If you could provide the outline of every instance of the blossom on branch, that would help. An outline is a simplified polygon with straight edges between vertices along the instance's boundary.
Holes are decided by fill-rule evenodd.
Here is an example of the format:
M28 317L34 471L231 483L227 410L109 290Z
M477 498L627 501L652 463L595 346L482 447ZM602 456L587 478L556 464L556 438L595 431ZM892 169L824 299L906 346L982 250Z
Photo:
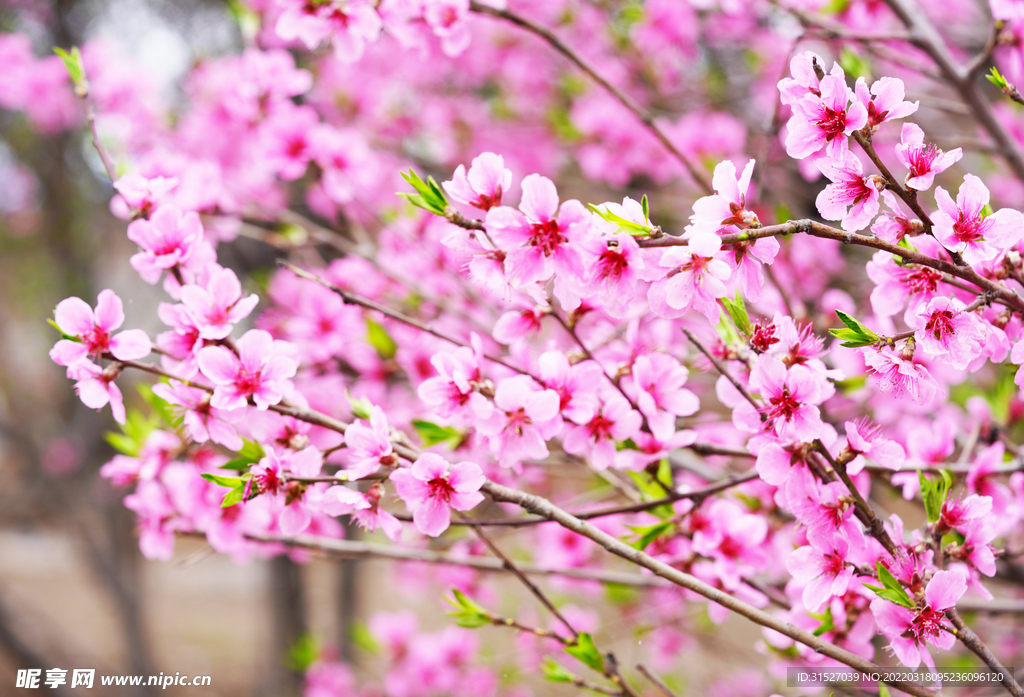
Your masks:
M425 453L409 468L398 469L389 476L395 484L399 495L412 512L414 524L421 533L435 538L450 526L451 510L468 511L483 501L484 497L479 491L486 480L478 465L471 462L450 464L437 454Z

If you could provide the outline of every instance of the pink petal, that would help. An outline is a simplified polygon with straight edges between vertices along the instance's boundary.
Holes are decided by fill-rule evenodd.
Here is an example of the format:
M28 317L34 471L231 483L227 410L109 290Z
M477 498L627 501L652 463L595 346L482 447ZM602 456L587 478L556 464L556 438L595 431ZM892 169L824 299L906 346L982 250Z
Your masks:
M429 499L425 504L415 509L413 513L413 521L419 531L424 534L432 537L436 537L443 533L450 525L451 510L449 506L434 499Z
M108 332L110 332L120 327L123 323L125 318L123 310L123 304L120 298L111 290L105 289L99 293L97 306L95 312L95 320L96 326Z
M554 219L557 213L559 200L557 190L553 182L549 179L538 174L532 174L523 179L522 185L523 195L519 207L522 212L532 221L543 222Z
M93 330L94 323L93 311L86 302L76 297L72 297L62 300L57 306L55 312L55 322L66 335L79 337Z
M149 337L146 332L140 329L131 329L120 333L113 337L109 343L111 353L120 360L135 360L143 358L149 355L152 349L152 345Z
M237 357L227 348L220 346L208 346L199 351L197 359L201 371L216 384L225 385L233 383L238 375L241 366Z

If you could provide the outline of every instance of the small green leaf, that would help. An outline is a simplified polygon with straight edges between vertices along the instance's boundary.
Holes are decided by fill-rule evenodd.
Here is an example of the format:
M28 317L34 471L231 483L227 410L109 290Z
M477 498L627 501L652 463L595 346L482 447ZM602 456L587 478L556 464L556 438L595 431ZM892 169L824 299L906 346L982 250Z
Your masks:
M595 671L602 673L604 672L604 660L596 648L589 633L579 633L576 645L566 647L565 652L576 658Z
M368 331L367 338L368 343L374 348L382 359L387 360L393 358L397 351L397 345L382 325L368 318L367 317L366 322Z
M997 68L993 67L990 72L986 77L991 83L1001 90L1005 90L1009 89L1009 84L1005 77L1001 75Z
M288 649L285 662L290 670L297 672L304 672L319 658L320 652L320 646L318 641L312 634L306 633L297 639Z
M610 210L593 204L588 204L588 208L594 213L606 221L617 226L632 235L647 235L651 234L652 230L651 226L638 223L624 218L614 213Z
M675 524L670 521L663 521L650 526L626 526L639 536L630 544L639 551L643 551L656 540L662 536L675 530Z
M934 480L930 477L926 477L923 472L919 472L919 479L926 515L929 523L937 523L941 517L941 512L952 484L952 479L949 473L943 469L938 480Z
M61 334L61 338L67 340L72 341L78 343L82 343L80 338L68 335L61 330L61 329L53 319L47 318L47 323L49 324Z
M429 447L441 443L448 443L451 448L457 447L460 444L466 435L451 426L441 426L428 421L418 420L413 420L412 424L419 435L425 446Z
M208 481L225 487L234 488L240 484L244 485L246 480L240 477L224 476L211 473L202 473L201 477Z
M875 586L864 583L863 585L876 593L881 598L910 609L915 609L915 604L907 592L898 581L881 562L876 562L876 569L879 581L883 584L883 587Z
M844 69L845 73L853 79L860 77L870 78L870 64L864 57L850 50L849 47L844 47L839 59L840 66Z
M380 651L380 647L376 640L373 636L365 622L357 621L352 624L349 634L354 646L368 653L375 654Z
M879 697L891 697L891 693L888 687L885 683L879 682L878 683Z
M647 194L643 194L641 201L641 205L645 219L649 226L650 222L649 204Z
M120 426L121 434L109 432L104 436L109 444L123 454L133 457L137 457L151 434L159 426L158 419L154 416L147 417L137 410L132 410L127 413L126 423Z
M819 615L815 614L809 615L821 621L821 625L813 632L814 636L820 636L835 629L834 620L830 606L824 613Z
M842 346L851 347L865 346L877 343L881 339L878 335L855 318L840 310L836 310L836 314L842 322L846 325L846 329L829 329L831 335L843 341Z
M223 508L227 508L235 505L241 502L244 498L245 486L244 484L240 484L226 493L222 499L221 506Z
M260 443L243 438L244 445L235 458L220 466L221 469L244 471L248 469L251 465L256 464L266 455Z
M733 322L741 334L749 337L752 333L752 327L746 307L745 302L738 290L734 299L726 298L722 298L722 302Z
M372 409L374 405L366 397L354 398L346 389L346 395L349 401L353 416L359 418L366 420L370 419Z
M457 609L447 614L455 619L457 625L466 628L477 628L491 623L491 615L481 606L473 601L460 591L452 588L453 598L444 597L446 601Z
M544 679L550 682L561 683L571 683L577 680L576 676L568 671L550 657L545 657L542 666L542 672Z
M88 92L88 87L85 76L85 71L84 66L79 48L76 46L69 52L58 47L54 48L54 53L60 57L73 83L76 94L80 97L84 97Z
M422 208L436 215L445 216L448 207L448 203L444 192L434 179L430 176L425 183L415 171L410 168L409 173L401 173L402 177L416 190L418 194L412 194L401 192L397 194L408 200L414 205Z

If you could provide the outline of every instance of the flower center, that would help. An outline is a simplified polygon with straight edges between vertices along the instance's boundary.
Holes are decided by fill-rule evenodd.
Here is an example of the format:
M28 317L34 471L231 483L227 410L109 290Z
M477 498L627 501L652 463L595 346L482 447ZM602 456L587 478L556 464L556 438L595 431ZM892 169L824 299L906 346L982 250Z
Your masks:
M944 631L941 627L941 621L944 617L944 613L933 609L929 607L925 607L914 619L912 624L908 631L918 642L922 642L926 640L930 637L934 638L940 636Z
M427 483L430 498L448 503L449 500L454 491L447 478L438 477L431 480Z
M953 313L948 310L934 312L928 320L925 327L926 331L932 334L936 340L940 340L947 336L955 333L953 322Z
M773 419L781 417L787 421L791 420L793 416L799 409L801 405L794 398L790 393L788 387L785 387L780 395L774 396L769 398L768 416Z
M967 218L962 211L953 227L954 233L958 241L970 243L982 239L984 235L983 220L980 216L974 216Z
M928 144L913 149L909 154L911 175L915 177L921 176L931 171L933 164L939 153L938 149L932 144Z
M255 393L260 389L261 383L261 370L251 373L244 368L240 368L240 370L235 380L235 384L239 391L245 394L251 395Z
M816 125L825 132L827 141L831 141L841 134L842 134L846 127L847 116L844 108L838 111L828 108L823 108L823 117L817 121Z
M556 220L549 220L542 223L533 224L531 230L531 238L529 244L540 248L545 256L549 256L556 251L559 246L567 240L563 236Z
M591 436L598 440L611 439L611 430L615 423L598 413L586 426Z
M620 279L628 266L628 262L624 254L615 250L609 248L603 251L598 261L598 278L603 281L608 279L615 280Z

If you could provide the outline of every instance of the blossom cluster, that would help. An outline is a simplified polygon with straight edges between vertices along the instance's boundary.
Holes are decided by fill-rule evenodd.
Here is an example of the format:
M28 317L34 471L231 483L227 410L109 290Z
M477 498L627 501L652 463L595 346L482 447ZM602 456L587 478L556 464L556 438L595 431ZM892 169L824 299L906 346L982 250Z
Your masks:
M1003 464L1018 455L1011 437L1024 411L1014 386L1024 388L1024 220L1019 197L959 148L942 148L909 76L869 78L811 51L774 52L757 83L777 107L782 134L752 159L742 120L710 111L677 119L635 118L630 101L594 90L576 95L570 80L536 64L535 51L474 13L502 17L503 5L454 1L267 0L249 3L260 20L259 41L242 53L198 64L183 83L188 105L171 126L152 119L111 145L126 159L110 205L138 250L123 262L169 298L159 306L160 333L126 329L122 299L110 289L94 305L73 296L57 304L53 323L62 335L51 352L88 408L106 407L125 428L119 453L101 469L139 519L140 547L147 558L170 559L179 532L203 533L214 550L241 558L284 553L295 534L344 538L347 524L384 535L397 549L418 548L441 536L467 560L487 554L453 528L514 514L488 502L494 484L536 493L592 518L597 528L715 589L866 660L880 660L876 636L905 667L935 666L934 651L954 648L953 611L966 595L988 600L999 556L1022 541L1024 473ZM685 93L676 64L692 60L699 43L690 25L763 31L736 3L651 2L638 19L617 18L616 36L587 44L602 69L613 63L617 40L634 42L650 83ZM470 666L476 642L464 629L423 636L408 616L383 615L372 630L390 653L387 695L498 694L496 675ZM5 108L24 110L40 129L71 126L73 116L44 125L23 96L38 89L55 103L71 94L68 78L51 78L23 39L13 34L0 47L18 69L0 78ZM628 613L651 628L654 659L667 670L688 643L686 607L700 595L655 588ZM523 531L534 565L565 572L601 569L599 549L565 526L543 523ZM238 275L221 251L240 235L260 239L290 261L263 284ZM792 220L763 172L778 167L783 150L808 180L817 221ZM99 92L100 118L153 114L139 87L96 58L94 85L125 84L121 101ZM765 649L779 665L827 665L833 658L773 628L764 628ZM307 696L358 693L349 669L325 658L307 673ZM583 203L587 187L559 173L559 137L571 140L579 176L621 188L614 201ZM582 480L596 493L607 482L643 504L605 513L564 492ZM154 419L128 414L118 381L137 368L161 376L143 395ZM481 576L468 567L437 578L482 603L494 597ZM393 75L425 98L419 110L363 77ZM840 20L854 28L895 17L872 14L874 3L852 3ZM1018 31L1020 3L992 1L1000 32ZM552 649L523 634L524 665L534 670ZM881 514L885 491L921 505L911 514ZM687 187L685 215L676 200L642 194L645 187ZM601 10L569 3L581 16L573 31L582 42ZM589 637L601 621L582 607L571 618ZM970 387L977 381L1013 394L1000 402ZM592 597L594 581L563 580L564 588ZM707 615L721 624L729 610L709 601ZM874 250L870 256L840 253L842 243ZM426 160L442 182L411 172ZM1001 41L996 59L1020 49ZM562 128L537 129L545 117Z

